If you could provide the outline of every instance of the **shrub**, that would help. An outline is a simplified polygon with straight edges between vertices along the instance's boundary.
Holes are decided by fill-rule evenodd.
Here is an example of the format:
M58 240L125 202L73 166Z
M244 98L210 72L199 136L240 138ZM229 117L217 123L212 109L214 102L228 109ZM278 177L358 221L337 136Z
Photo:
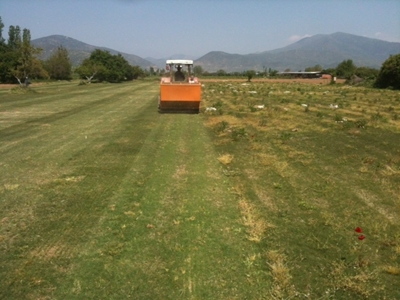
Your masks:
M380 88L387 88L400 89L400 54L396 54L398 55L393 55L388 58L383 64L380 70L377 78L375 82L374 86Z

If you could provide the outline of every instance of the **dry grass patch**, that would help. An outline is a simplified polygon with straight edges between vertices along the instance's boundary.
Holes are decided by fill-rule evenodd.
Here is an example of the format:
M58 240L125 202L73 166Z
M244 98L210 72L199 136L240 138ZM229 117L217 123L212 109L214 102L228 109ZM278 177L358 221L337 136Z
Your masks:
M227 165L231 164L234 158L234 156L230 154L225 154L221 155L221 156L217 158L219 162L220 162L225 165Z
M256 187L255 185L254 189L259 201L269 210L267 211L276 212L278 209L272 198L268 195L264 188L265 187L258 186Z
M258 152L257 155L258 159L258 163L263 166L273 166L276 161L277 161L277 157L276 155L263 152Z
M261 241L264 236L265 232L268 228L274 228L275 226L267 222L262 218L258 214L256 208L245 199L241 199L239 202L239 208L242 216L242 220L243 224L247 227L248 235L248 239L257 243Z
M364 190L358 190L360 191L356 191L356 195L367 205L378 212L383 216L391 223L398 223L399 221L397 216L391 212L384 208L378 203L379 201L377 197L371 194L371 193Z
M398 170L397 170L391 166L387 165L379 171L381 172L380 173L384 176L399 176L400 174L400 169Z
M83 180L86 176L82 175L78 176L69 176L63 179L67 182L79 182Z
M338 263L334 261L333 268L330 274L333 280L334 289L339 290L344 290L362 297L364 298L368 298L384 287L380 287L376 282L377 274L373 272L368 272L360 269L356 269L357 274L350 274L349 266L348 266L343 262ZM351 266L352 269L354 268Z
M396 266L385 266L381 269L383 269L383 271L391 275L400 275L400 267Z
M275 299L285 299L285 297L292 297L296 294L294 286L291 283L292 276L290 274L290 270L285 262L286 258L284 254L278 251L274 250L267 251L267 263L270 268L272 279L273 277L273 285L271 293Z
M182 165L177 167L175 172L172 177L177 180L179 180L186 176L188 172L187 173L186 166L187 165Z
M40 259L45 261L49 261L54 259L65 258L69 258L73 257L73 253L77 250L73 248L73 247L60 244L61 243L55 243L57 244L52 244L44 246L34 249L30 252L30 257L34 259Z
M213 116L208 118L206 124L208 126L213 128L218 124L222 122L227 122L225 123L229 124L233 126L236 126L240 124L240 120L234 116L230 115L223 115L221 116Z
M7 191L12 191L18 189L19 185L20 184L4 184L4 189Z

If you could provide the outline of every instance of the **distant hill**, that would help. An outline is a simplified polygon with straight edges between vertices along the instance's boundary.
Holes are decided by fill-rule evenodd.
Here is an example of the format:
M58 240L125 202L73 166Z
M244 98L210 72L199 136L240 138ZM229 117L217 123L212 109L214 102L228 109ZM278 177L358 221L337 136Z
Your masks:
M73 66L79 66L84 59L89 57L91 52L92 52L96 49L99 49L109 51L112 55L116 55L119 53L132 65L136 65L144 68L148 68L154 64L138 56L130 54L124 53L111 49L103 47L99 47L87 44L72 38L60 35L52 35L50 36L44 37L32 40L31 43L36 47L42 48L43 52L39 58L43 60L47 59L56 51L58 47L62 46L68 50L69 56Z
M243 55L212 51L197 60L194 64L202 66L205 71L214 72L221 69L229 72L249 70L256 70L261 71L265 68L271 68L280 71L287 69L294 71L304 70L305 68L314 66L318 64L325 68L335 67L344 60L352 59L356 66L372 67L379 69L384 61L391 55L400 54L400 43L395 43L339 32L327 35L320 34L308 37L285 47L265 52Z

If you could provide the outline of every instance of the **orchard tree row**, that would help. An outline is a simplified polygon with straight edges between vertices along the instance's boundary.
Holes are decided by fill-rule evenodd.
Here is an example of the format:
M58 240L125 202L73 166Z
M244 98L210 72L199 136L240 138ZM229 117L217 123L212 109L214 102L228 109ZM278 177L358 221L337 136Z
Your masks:
M384 62L379 70L373 68L365 67L357 67L351 59L345 60L339 64L336 68L323 70L319 65L310 68L306 68L305 71L320 71L323 73L325 73L345 79L349 82L351 82L358 78L372 82L374 87L381 88L385 88L400 89L400 54L392 55Z

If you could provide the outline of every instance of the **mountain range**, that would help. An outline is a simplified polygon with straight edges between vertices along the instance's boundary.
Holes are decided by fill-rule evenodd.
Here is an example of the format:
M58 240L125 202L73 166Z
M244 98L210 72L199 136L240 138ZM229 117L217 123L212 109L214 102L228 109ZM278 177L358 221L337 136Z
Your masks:
M391 55L400 53L400 43L394 43L340 32L327 35L320 34L304 38L294 43L282 48L253 54L242 55L219 52L210 52L197 60L196 64L201 66L208 71L215 71L222 69L229 72L247 70L262 70L265 68L270 68L282 71L289 68L293 71L304 70L305 68L314 66L318 64L325 68L334 68L344 60L352 59L356 66L370 67L379 69L384 61Z
M288 69L294 71L303 70L318 64L324 68L334 68L344 60L351 59L356 66L370 67L379 69L384 61L391 55L400 54L400 43L390 42L344 33L338 32L331 34L320 34L304 38L283 48L256 53L244 54L234 54L218 51L212 51L195 60L195 65L201 65L205 71L212 72L223 70L227 72L239 72L247 70L255 70L260 71L269 68L281 71ZM157 67L164 68L166 59L147 58L144 59L136 55L119 52L110 48L92 46L69 37L58 35L54 35L32 40L32 44L43 49L40 59L47 59L60 45L67 49L73 66L79 65L85 58L89 57L91 52L97 49L107 50L113 55L120 53L130 64L139 66L143 68ZM185 59L190 58L186 55L175 55L167 58L168 59L178 58Z

